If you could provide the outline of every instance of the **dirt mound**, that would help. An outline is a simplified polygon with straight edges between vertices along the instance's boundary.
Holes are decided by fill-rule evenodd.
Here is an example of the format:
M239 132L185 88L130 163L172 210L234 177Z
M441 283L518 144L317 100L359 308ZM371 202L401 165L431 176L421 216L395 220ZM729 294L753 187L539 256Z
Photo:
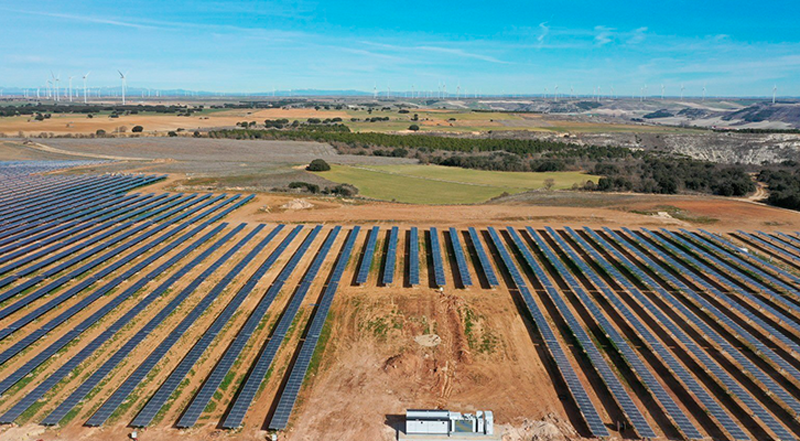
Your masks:
M295 199L282 205L281 208L289 210L298 210L309 209L315 206L306 200L302 199Z
M420 345L424 347L433 347L437 346L442 343L441 337L435 334L427 334L423 335L419 335L413 339Z
M556 415L551 413L546 415L542 420L535 420L525 419L519 427L510 427L504 432L503 441L565 441L582 439L570 424Z

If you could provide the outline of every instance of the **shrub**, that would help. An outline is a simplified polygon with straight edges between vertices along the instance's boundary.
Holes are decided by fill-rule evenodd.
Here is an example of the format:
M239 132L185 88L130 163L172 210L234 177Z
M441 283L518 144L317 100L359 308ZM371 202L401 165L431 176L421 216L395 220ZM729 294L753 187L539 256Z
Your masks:
M419 131L420 129L419 125L413 124L409 126L408 130L415 131Z
M315 171L317 172L328 171L331 169L330 165L325 161L321 159L314 159L306 168L306 170L314 172Z
M98 129L95 134L97 135L95 136L104 136L106 135L106 131L102 129Z
M319 193L320 189L318 185L304 182L291 182L288 186L288 188L293 189L300 189L314 194Z
M327 193L340 196L346 197L350 197L354 196L358 194L358 190L355 186L348 184L341 184L327 189Z
M169 131L168 134L169 137L176 137L178 136L176 132L174 131Z
M134 133L139 133L143 132L143 127L139 125L135 126L134 126L131 131Z

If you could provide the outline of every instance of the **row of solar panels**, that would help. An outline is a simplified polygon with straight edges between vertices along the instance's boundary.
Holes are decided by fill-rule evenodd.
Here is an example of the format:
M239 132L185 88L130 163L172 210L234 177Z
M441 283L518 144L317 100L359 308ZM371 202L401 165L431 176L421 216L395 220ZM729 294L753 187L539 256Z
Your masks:
M84 207L108 195L115 194L119 196L132 189L152 183L163 178L162 176L109 175L98 176L89 176L67 185L61 184L47 189L39 194L25 194L0 202L0 225L11 226L16 226L20 224L37 224L79 211Z
M454 271L460 285L464 287L472 286L472 277L469 271L466 255L458 231L454 228L449 228L445 234L449 242L450 246L446 248L442 246L439 230L434 227L429 229L425 238L428 246L426 248L431 258L433 278L433 284L438 287L444 287L447 283L443 255L443 251L451 252L455 263ZM380 280L381 285L391 285L394 281L399 249L399 243L400 231L398 227L392 227L388 230ZM420 239L418 227L411 227L407 233L406 247L407 251L406 265L408 273L408 285L415 286L420 285ZM380 227L375 226L368 233L367 240L362 253L355 279L356 285L362 285L366 283L373 265L375 254L380 233ZM473 250L477 259L476 271L486 280L489 286L494 287L498 285L497 278L475 230L470 228L469 233L471 250Z
M77 167L82 167L112 162L107 160L54 160L40 161L26 160L24 161L0 161L0 175L5 180L15 180L11 178L23 179L28 177L33 174L38 174L45 173Z

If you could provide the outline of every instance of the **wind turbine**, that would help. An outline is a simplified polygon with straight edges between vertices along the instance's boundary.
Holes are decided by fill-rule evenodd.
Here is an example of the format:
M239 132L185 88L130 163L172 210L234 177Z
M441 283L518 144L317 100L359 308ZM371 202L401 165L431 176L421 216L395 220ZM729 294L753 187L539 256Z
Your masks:
M614 88L613 86L610 87L611 95L612 99L615 99L615 95Z
M378 93L377 84L375 84L373 91L373 99L377 99Z
M600 102L601 100L601 88L599 85L597 88L597 101Z
M48 80L46 80L46 97L49 99L51 95L50 94L50 88L51 82L48 78Z
M59 75L58 79L51 70L52 83L54 88L55 89L53 89L55 101L59 101L59 92L58 83L60 80L60 75Z
M554 95L555 101L558 101L558 90L559 86L557 85L555 85L554 90Z
M126 75L122 73L122 72L118 70L121 80L122 106L126 105L126 99L125 95L126 87Z
M661 86L661 98L662 102L664 99L665 91L665 87L662 83Z
M681 93L681 100L683 100L684 96L684 91L685 87L682 83L681 85L681 89L680 87Z
M70 76L69 79L69 101L71 102L73 101L72 84L72 80L74 77L75 76Z
M571 99L574 98L574 87L572 86L570 86L570 97Z
M774 85L773 90L772 104L775 104L776 102L777 85Z
M704 83L702 90L702 101L705 101L706 93L706 84Z

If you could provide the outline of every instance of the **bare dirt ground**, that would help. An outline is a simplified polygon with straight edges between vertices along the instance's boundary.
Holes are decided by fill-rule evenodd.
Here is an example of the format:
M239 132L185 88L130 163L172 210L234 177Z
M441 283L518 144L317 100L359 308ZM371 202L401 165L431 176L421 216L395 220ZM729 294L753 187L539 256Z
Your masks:
M319 112L312 108L298 108L296 109L234 109L215 112L207 115L179 116L171 114L139 115L123 115L117 118L100 115L88 119L86 115L70 114L57 114L42 121L35 121L33 117L28 116L0 118L0 133L5 133L10 136L16 136L20 131L26 136L32 136L41 133L52 133L56 135L75 134L94 134L98 129L111 133L123 126L128 133L134 126L141 125L146 132L164 132L182 129L190 132L199 129L222 127L232 127L241 121L256 121L262 124L265 119L287 118L292 119L348 117L346 112L331 111Z

